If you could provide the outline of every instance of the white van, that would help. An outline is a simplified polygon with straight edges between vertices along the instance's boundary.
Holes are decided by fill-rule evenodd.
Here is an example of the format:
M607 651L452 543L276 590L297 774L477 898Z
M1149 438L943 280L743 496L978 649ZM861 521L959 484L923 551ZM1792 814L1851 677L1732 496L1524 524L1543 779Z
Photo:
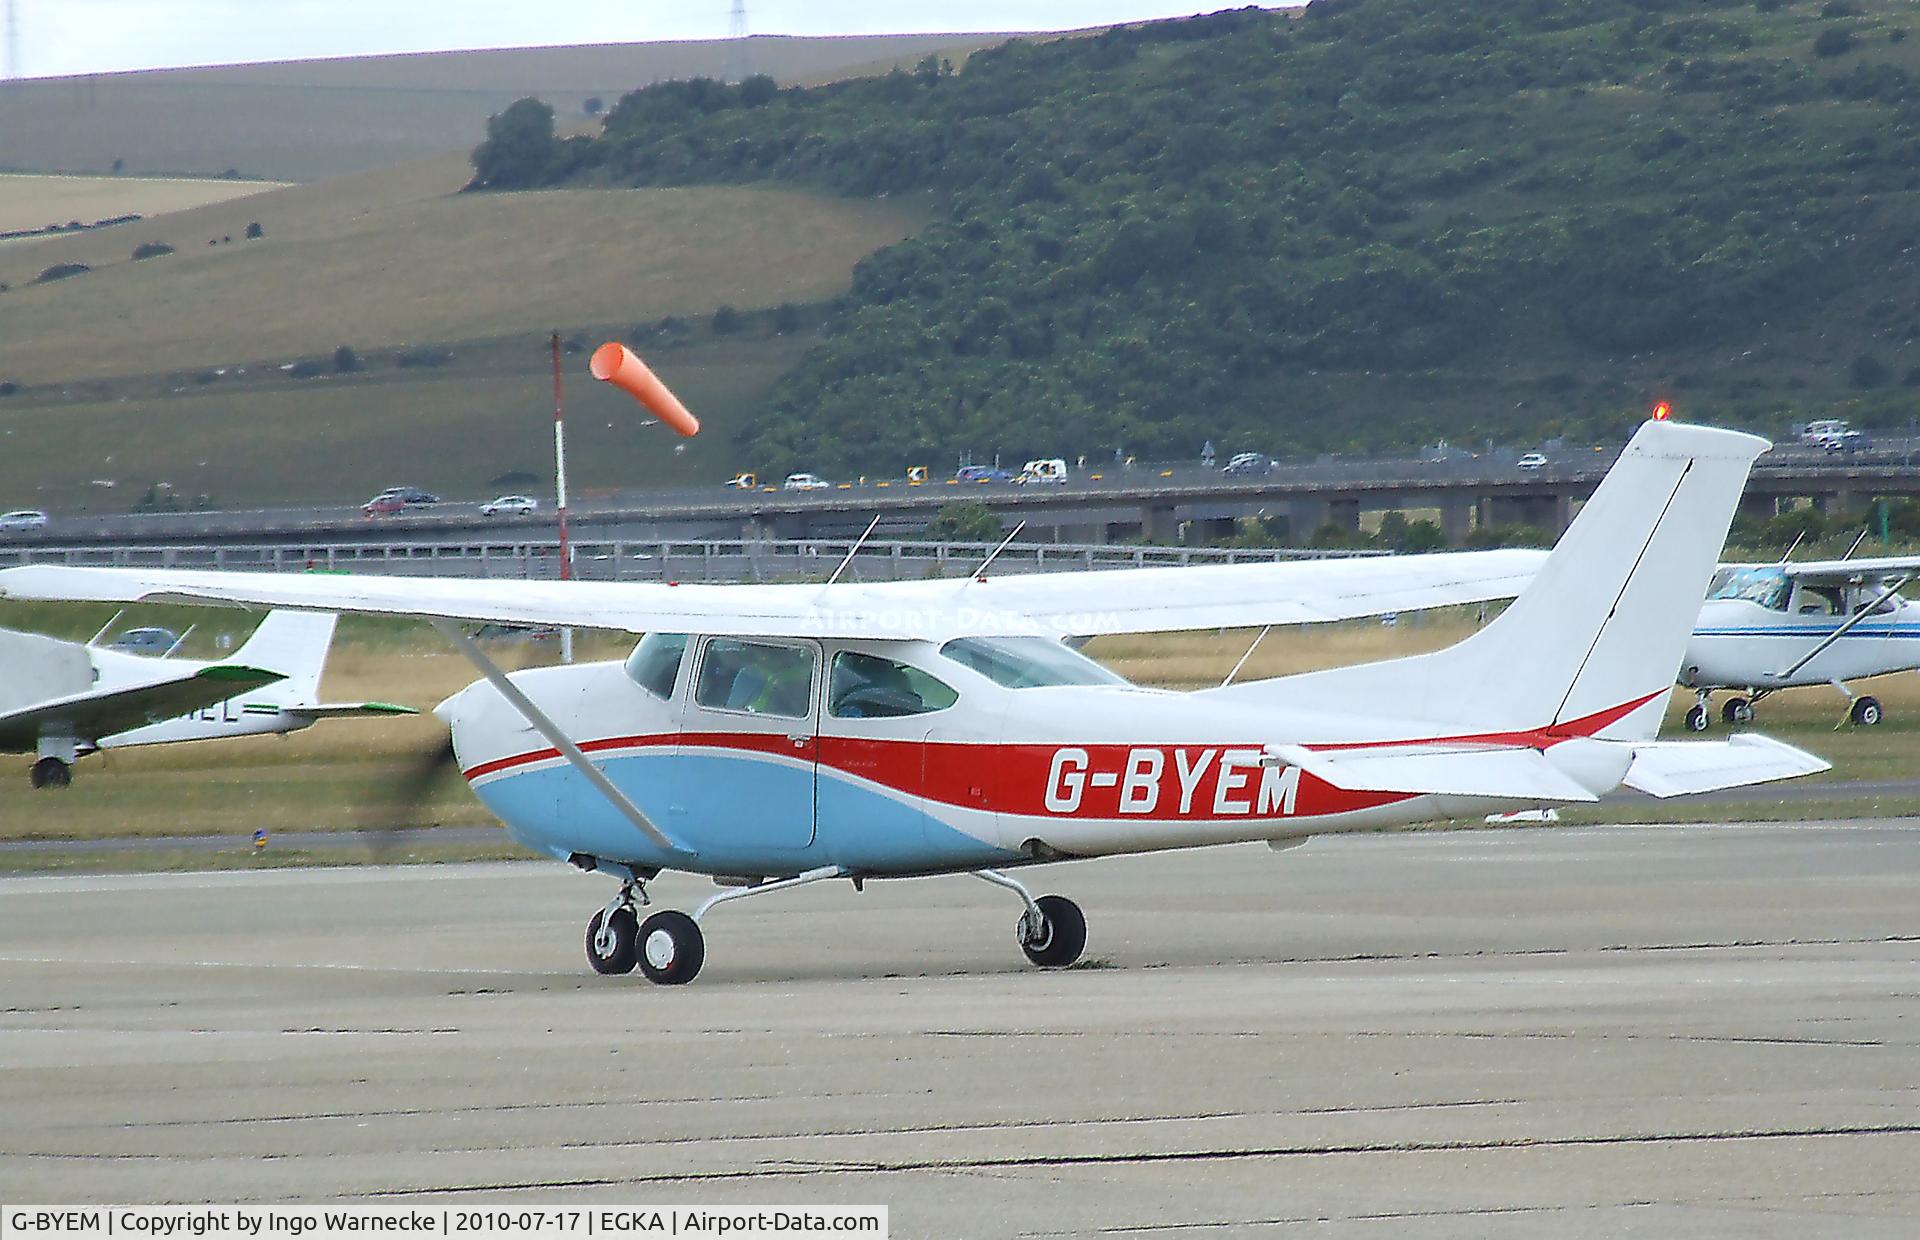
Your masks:
M1068 479L1068 470L1065 461L1060 458L1045 458L1027 461L1016 481L1021 484L1034 483L1049 483L1064 484Z

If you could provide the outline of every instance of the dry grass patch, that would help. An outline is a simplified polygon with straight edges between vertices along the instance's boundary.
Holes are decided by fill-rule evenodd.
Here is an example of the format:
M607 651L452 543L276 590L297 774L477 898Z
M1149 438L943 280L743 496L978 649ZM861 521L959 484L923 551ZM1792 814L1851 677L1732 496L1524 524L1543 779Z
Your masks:
M281 187L281 183L219 179L163 178L21 174L0 174L0 231L11 231L79 221L86 223L132 213L152 217L250 196ZM135 242L121 247L130 254ZM102 237L122 234L103 232Z

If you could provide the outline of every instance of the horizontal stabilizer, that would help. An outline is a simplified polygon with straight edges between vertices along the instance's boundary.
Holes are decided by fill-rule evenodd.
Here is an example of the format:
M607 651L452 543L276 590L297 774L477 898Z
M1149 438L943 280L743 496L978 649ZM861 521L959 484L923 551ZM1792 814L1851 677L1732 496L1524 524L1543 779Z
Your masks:
M362 702L358 703L334 703L300 704L281 707L282 713L316 721L328 719L369 716L397 716L418 714L417 709L401 705L382 702Z
M1761 735L1746 732L1718 742L1675 741L1634 744L1634 758L1622 782L1627 786L1663 798L1757 784L1830 770L1831 764L1810 753Z
M0 749L31 751L43 734L90 741L190 713L283 679L279 673L237 664L211 664L187 672L109 690L93 690L52 699L0 715Z
M1593 802L1598 797L1552 764L1541 752L1532 748L1428 744L1315 752L1293 745L1268 745L1266 753L1327 783L1344 790L1500 798L1530 801Z

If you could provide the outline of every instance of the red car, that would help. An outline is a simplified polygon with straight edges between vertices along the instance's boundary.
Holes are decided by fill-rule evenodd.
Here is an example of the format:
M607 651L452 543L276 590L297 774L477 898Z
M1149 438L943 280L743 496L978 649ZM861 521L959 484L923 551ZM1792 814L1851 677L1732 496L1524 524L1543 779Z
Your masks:
M398 495L384 494L374 498L361 507L364 516L371 517L396 514L403 511L407 505Z

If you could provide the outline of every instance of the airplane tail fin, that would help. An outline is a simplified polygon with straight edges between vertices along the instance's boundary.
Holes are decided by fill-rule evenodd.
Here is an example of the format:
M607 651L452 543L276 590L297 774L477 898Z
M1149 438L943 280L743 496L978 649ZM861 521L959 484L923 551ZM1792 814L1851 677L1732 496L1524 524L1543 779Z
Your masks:
M314 703L319 701L319 686L337 621L336 613L271 610L230 661L281 673L286 679L274 688L290 703Z
M1644 423L1524 592L1502 615L1467 640L1432 654L1241 685L1215 691L1224 697L1344 714L1382 714L1437 724L1440 730L1484 734L1512 730L1550 730L1614 740L1643 741L1654 737L1698 610L1754 459L1770 445L1758 436L1662 421Z

